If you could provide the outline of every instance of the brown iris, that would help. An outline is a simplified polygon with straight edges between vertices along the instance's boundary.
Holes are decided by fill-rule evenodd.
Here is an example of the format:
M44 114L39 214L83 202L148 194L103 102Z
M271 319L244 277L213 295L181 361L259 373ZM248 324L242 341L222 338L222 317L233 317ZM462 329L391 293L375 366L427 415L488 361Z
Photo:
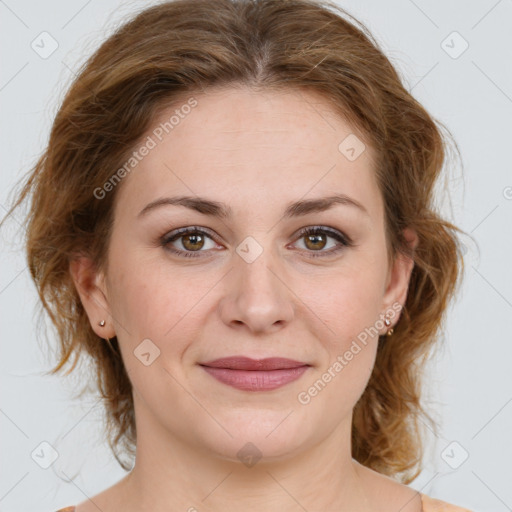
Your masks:
M306 245L309 249L313 249L317 250L325 248L326 242L325 240L326 236L325 234L309 234L304 237L306 241Z
M190 234L182 235L182 243L184 247L188 250L194 251L198 250L202 248L204 244L204 239L203 235L195 233Z

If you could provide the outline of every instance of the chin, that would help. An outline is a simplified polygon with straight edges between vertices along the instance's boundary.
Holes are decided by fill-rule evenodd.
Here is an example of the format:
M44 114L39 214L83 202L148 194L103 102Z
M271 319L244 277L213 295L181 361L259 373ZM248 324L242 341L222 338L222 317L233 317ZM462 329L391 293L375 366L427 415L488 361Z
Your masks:
M213 429L208 429L203 440L206 449L217 454L219 458L239 464L241 462L251 467L249 461L258 461L258 464L279 460L283 461L296 455L301 451L306 449L308 445L313 445L315 441L312 436L304 427L305 422L301 422L298 414L283 409L279 411L261 411L253 410L237 411L231 421L225 418L218 420L230 434L220 428L215 430L216 434L212 437Z

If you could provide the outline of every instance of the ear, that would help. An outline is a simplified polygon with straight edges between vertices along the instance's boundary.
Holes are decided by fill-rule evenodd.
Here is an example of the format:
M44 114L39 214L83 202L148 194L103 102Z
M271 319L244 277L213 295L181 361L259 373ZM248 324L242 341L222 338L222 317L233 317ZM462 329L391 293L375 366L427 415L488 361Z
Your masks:
M69 271L88 317L92 328L97 335L102 338L113 338L115 334L108 297L105 284L105 277L103 272L98 272L92 260L85 256L78 256L70 261L69 267ZM105 326L100 326L101 320L105 320Z
M400 315L400 311L406 301L410 278L414 264L413 258L400 253L398 253L389 270L387 279L387 283L383 300L383 312L390 312L391 327L397 323ZM418 237L415 231L409 228L403 230L403 234L407 244L411 250L415 250L418 244ZM401 306L397 313L397 304Z

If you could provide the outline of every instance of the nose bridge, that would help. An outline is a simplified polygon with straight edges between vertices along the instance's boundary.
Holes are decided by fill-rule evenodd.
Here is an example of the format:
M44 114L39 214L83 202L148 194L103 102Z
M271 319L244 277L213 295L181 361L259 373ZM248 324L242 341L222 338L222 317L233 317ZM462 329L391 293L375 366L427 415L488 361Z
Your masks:
M280 294L279 285L280 283L275 274L279 265L275 265L275 258L269 243L265 247L250 237L238 246L236 251L239 257L236 259L235 268L242 287L248 290L252 290L253 294L270 293L274 295Z
M292 319L294 310L291 294L284 282L284 276L278 261L269 246L263 247L262 243L248 236L237 248L234 257L234 266L233 271L229 273L229 286L223 301L222 313L224 322L231 325L243 323L252 331L262 331L273 328L277 325L284 325Z

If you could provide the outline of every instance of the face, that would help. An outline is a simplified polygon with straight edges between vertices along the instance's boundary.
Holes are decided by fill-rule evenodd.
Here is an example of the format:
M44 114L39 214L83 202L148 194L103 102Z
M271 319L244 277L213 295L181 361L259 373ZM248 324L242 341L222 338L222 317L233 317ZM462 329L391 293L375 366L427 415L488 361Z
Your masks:
M250 441L265 455L284 458L308 449L337 432L349 432L353 407L363 392L373 369L379 335L387 332L381 316L389 311L394 324L398 319L396 304L404 304L412 262L402 258L390 262L387 258L383 202L374 174L372 149L353 138L354 130L321 98L306 92L256 92L249 89L224 88L193 96L198 103L167 132L161 128L177 108L166 110L142 140L152 147L118 186L106 273L90 274L83 259L71 268L93 327L102 338L117 336L133 387L139 439L164 436L222 458L236 460L238 451ZM235 355L254 359L285 358L299 362L304 368L261 372L204 369L205 362ZM336 196L344 198L321 205L318 200ZM171 199L185 196L191 199L174 205ZM108 325L97 327L103 317Z

